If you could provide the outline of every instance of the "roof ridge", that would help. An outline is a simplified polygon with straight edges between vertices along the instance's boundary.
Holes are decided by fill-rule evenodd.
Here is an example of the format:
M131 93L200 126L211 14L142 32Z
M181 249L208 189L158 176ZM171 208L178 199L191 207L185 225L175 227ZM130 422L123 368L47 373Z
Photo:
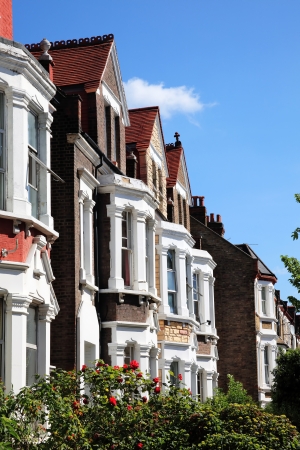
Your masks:
M147 110L159 110L159 106L150 106L146 107L132 108L129 109L130 112L140 111Z
M101 36L94 36L90 38L83 38L68 40L67 41L63 40L59 41L51 42L51 50L58 50L64 48L68 48L81 47L86 46L97 45L110 42L114 40L114 34L108 34ZM40 43L26 44L25 43L25 47L30 51L40 51Z

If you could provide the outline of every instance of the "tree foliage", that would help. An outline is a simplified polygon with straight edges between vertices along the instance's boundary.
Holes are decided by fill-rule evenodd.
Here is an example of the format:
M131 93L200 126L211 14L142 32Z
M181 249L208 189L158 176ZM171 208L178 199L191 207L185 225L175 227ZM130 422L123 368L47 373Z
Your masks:
M57 370L48 377L40 378L30 387L23 388L17 396L10 392L7 396L1 389L0 408L0 449L38 449L45 450L52 449L67 450L72 449L89 450L98 449L133 450L137 449L152 450L210 449L231 450L284 450L297 448L299 436L295 427L284 417L279 417L266 413L253 403L241 404L248 399L241 385L229 377L230 387L225 400L223 393L222 401L203 404L193 399L189 390L185 389L181 382L181 375L177 376L179 383L166 383L166 393L161 394L158 378L143 377L136 361L132 361L130 366L111 367L98 360L94 368L83 366L80 372L72 371L68 372ZM241 403L229 403L236 400Z
M300 261L294 257L290 257L286 255L281 255L281 259L285 267L291 275L291 278L289 278L289 282L296 288L300 295ZM294 305L298 313L300 311L300 300L293 296L288 296L288 300ZM293 240L297 240L299 237L300 229L298 226L293 232L291 236ZM298 203L300 203L300 194L295 194L295 198Z
M300 431L300 349L289 349L285 353L281 353L277 360L277 365L273 372L274 378L272 389L272 406L273 411L279 414L285 414Z

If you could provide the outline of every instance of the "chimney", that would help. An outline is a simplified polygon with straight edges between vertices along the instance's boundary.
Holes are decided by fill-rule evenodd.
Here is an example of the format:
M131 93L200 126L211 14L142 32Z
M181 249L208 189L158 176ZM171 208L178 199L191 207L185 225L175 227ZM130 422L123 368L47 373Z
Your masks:
M211 213L210 215L210 219L207 224L208 227L215 232L221 236L223 236L225 232L225 230L222 222L221 215L217 214L217 219L215 222L214 213Z
M13 32L12 11L12 0L0 0L0 37L3 37L7 39L12 40L13 38Z
M190 207L190 215L205 225L207 225L206 212L206 208L204 205L204 198L206 197L200 196L193 196L192 198L192 202L193 206Z
M54 63L52 58L50 54L49 56L48 50L49 50L51 46L51 44L45 37L40 43L40 47L43 52L40 56L39 58L39 62L49 74L49 78L53 83L53 71Z

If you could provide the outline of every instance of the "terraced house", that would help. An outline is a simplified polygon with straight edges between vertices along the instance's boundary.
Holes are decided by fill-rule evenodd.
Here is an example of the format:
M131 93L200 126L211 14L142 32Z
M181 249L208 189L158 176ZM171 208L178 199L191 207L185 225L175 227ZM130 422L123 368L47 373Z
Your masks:
M12 1L2 0L0 4L1 15L0 24L0 221L0 375L8 390L13 387L16 392L22 387L33 383L36 372L42 375L50 373L50 325L60 311L52 285L54 278L50 259L51 247L59 235L55 229L51 209L51 178L62 184L63 180L50 169L50 141L53 108L50 101L55 94L56 89L48 74L24 46L12 40Z
M53 250L52 263L57 274L55 288L61 311L52 329L52 344L51 363L55 366L69 369L93 362L99 355L111 365L121 365L135 359L139 361L142 370L165 381L171 370L175 375L181 373L187 386L202 399L212 395L217 382L217 335L214 316L214 260L205 250L194 250L194 242L189 231L189 207L191 203L191 193L184 153L177 133L175 144L165 145L158 106L128 111L113 34L96 37L42 44L47 47L43 54L39 44L27 45L28 50L44 65L57 88L57 93L52 102L54 108L53 135L51 147L52 167L61 174L66 184L52 184L52 208L60 238Z

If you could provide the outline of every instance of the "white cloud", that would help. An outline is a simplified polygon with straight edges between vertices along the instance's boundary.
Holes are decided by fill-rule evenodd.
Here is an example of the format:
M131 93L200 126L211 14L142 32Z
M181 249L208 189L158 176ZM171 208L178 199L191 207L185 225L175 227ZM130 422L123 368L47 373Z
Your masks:
M159 106L162 117L166 119L171 118L174 114L181 113L189 115L202 111L207 106L213 106L202 103L198 94L194 92L194 88L187 88L186 86L170 87L165 87L163 83L151 84L145 80L138 78L130 78L124 85L129 108L136 108L150 106Z

